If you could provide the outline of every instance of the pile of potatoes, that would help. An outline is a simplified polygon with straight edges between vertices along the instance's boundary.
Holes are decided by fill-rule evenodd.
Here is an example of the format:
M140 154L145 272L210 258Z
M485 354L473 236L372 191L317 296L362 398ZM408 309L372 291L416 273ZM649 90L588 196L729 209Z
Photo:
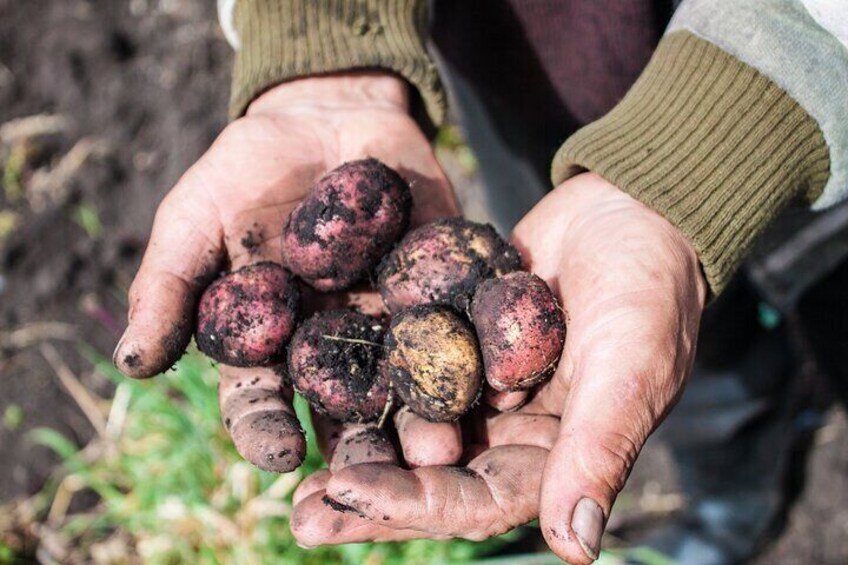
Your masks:
M407 232L413 203L409 186L399 174L374 158L346 163L324 176L291 214L283 229L283 266L270 262L258 263L223 275L205 290L199 304L195 339L202 352L225 364L243 367L277 365L286 359L290 381L316 411L342 422L371 422L381 417L394 397L431 422L455 421L478 401L485 380L496 391L512 391L530 388L552 374L563 349L565 326L562 310L544 280L521 269L521 256L490 227L459 218L439 219ZM299 315L300 294L296 277L321 292L341 291L363 281L375 281L389 315L378 318L350 309L321 312L301 322Z

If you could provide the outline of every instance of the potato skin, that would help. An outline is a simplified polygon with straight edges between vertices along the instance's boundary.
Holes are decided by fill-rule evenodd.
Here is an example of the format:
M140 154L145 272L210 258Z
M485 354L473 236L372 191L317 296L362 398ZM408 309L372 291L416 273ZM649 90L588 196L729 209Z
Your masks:
M407 230L411 213L412 197L408 184L397 172L374 158L346 163L330 172L318 181L309 194L291 213L283 229L283 251L284 263L291 271L317 290L324 291L342 290L367 277L382 258Z
M224 364L240 367L267 366L284 357L286 345L294 330L299 310L299 292L295 281L289 272L276 263L266 261L244 267L218 278L205 290L199 301L195 337L198 348L209 357Z
M432 422L454 421L476 403L480 395L482 382L482 365L477 340L470 325L449 307L435 305L421 305L403 311L394 317L386 338L388 368L393 388L412 411Z
M470 311L480 344L485 368L486 379L493 388L499 391L515 391L529 388L551 375L555 369L562 352L566 331L563 313L547 284L536 275L526 272L513 272L502 277L487 280L480 284L473 298Z
M500 237L491 225L472 222L461 218L450 218L433 221L410 232L381 263L378 269L378 282L381 295L386 306L393 313L419 304L448 304L461 311L465 311L475 288L483 280L520 269L522 261L517 250Z
M288 365L290 378L295 389L306 398L315 410L336 420L344 422L363 422L377 420L382 413L389 397L389 380L384 361L382 342L385 326L379 319L351 310L322 311L304 322L295 333L289 346Z

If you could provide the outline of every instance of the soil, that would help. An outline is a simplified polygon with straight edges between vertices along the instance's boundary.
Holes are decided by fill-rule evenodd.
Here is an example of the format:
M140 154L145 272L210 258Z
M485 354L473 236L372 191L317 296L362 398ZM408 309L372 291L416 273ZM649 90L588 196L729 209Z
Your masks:
M16 227L0 236L0 333L19 329L36 346L24 347L7 346L0 351L0 416L20 414L0 426L0 501L37 491L56 461L46 449L33 447L26 434L33 428L51 426L83 444L93 430L39 352L38 341L45 336L69 338L54 342L65 362L89 389L104 396L109 394L109 383L93 375L78 346L92 346L98 354L108 359L125 324L126 293L143 251L157 203L191 163L198 158L225 124L231 52L216 23L214 3L203 0L158 1L154 0L55 0L39 2L0 1L0 125L35 114L62 115L68 124L62 132L31 140L20 181L28 192L41 172L53 170L54 186L43 196L28 193L23 197L11 198L8 189L0 193L0 209L14 214ZM80 167L56 167L80 140L97 148ZM72 325L65 331L33 324L39 322L60 322Z
M4 179L0 200L0 212L15 219L12 229L0 229L0 487L0 502L37 492L57 461L46 449L34 447L26 434L36 427L54 427L83 445L93 430L42 354L38 346L49 338L67 364L89 390L106 398L111 385L93 372L80 347L87 346L108 359L125 323L126 292L141 257L157 203L190 165L201 155L225 124L231 53L215 20L215 3L208 0L0 0L0 127L15 119L40 114L59 115L68 122L62 131L15 146L27 157L20 173L21 186L42 188L18 197ZM819 435L808 462L807 485L789 516L787 529L756 563L847 563L848 557L848 423L842 411L833 411ZM652 446L640 460L627 492L633 501L651 500L655 509L673 506L676 490L672 465L661 446ZM460 197L468 211L480 208L469 196L480 181L461 172L462 167L447 160L445 164L461 190ZM12 147L0 146L3 163ZM77 164L81 153L90 157Z

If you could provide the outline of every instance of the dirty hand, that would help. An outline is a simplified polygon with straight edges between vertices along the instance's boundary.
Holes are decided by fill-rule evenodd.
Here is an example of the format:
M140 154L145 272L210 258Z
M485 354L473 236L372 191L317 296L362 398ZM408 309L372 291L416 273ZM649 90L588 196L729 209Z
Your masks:
M300 543L307 545L398 539L461 537L482 540L539 517L543 535L554 552L569 563L586 564L597 558L602 533L613 504L647 438L678 398L692 364L706 287L695 252L679 232L663 218L596 175L587 173L565 182L545 198L518 225L512 237L532 269L557 292L567 313L568 330L563 358L552 380L533 392L529 402L513 413L483 411L478 445L469 444L467 467L430 466L409 471L387 464L358 464L332 474L325 472L301 485L291 526ZM357 511L340 513L319 502L324 495Z
M124 374L142 379L163 372L175 363L191 340L198 295L218 272L266 260L281 262L281 230L289 213L323 174L347 161L373 156L393 167L410 182L414 200L413 225L459 213L454 196L428 142L408 113L409 98L405 81L377 71L296 80L273 88L253 102L244 117L228 125L208 151L184 175L159 206L146 253L129 293L129 326L115 349L114 362ZM299 466L305 451L304 440L290 404L292 392L282 384L282 378L270 368L239 369L221 365L220 398L222 417L241 455L261 468L282 472ZM303 307L306 311L358 302L366 309L377 304L373 293L308 296ZM458 431L451 426L422 427L453 446L457 457L460 451ZM411 456L425 463L451 463L442 459L431 460L411 447Z

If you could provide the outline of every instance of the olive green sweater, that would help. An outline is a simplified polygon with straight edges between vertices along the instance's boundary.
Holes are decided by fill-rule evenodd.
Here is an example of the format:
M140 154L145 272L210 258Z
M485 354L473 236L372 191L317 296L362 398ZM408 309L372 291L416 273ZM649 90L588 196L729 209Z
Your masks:
M808 12L803 0L766 0L758 7L734 0L689 0L684 2L646 69L622 101L605 116L573 134L559 150L552 164L552 180L556 184L584 170L594 171L666 217L688 237L696 249L714 295L722 291L756 237L781 210L795 200L804 200L821 209L848 195L848 133L843 119L848 98L848 49L837 30L845 28L844 14ZM383 68L405 77L417 90L430 121L439 124L445 116L445 97L435 65L426 50L428 15L424 0L222 0L219 4L235 4L231 18L224 14L225 29L237 48L231 102L231 116L238 117L258 94L278 83L298 77L350 69Z

